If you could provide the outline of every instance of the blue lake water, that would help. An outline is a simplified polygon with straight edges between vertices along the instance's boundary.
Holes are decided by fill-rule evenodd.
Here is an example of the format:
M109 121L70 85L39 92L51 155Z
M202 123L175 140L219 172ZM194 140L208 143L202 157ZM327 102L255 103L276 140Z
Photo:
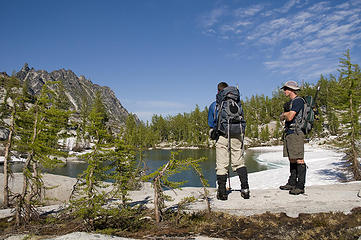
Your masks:
M179 155L175 159L182 159L189 158L198 159L204 157L207 159L200 164L203 174L211 187L215 187L216 180L215 165L216 167L215 158L215 149L188 149L179 151ZM167 162L170 158L172 150L150 150L145 152L143 157L146 164L146 172L150 173L156 170ZM69 162L63 167L46 171L55 174L72 177L76 177L86 169L87 164L83 162ZM170 179L174 181L188 181L182 186L189 186L198 187L202 186L198 175L192 170L186 170L171 177ZM267 169L267 167L257 162L258 153L251 150L246 150L245 159L246 157L246 164L249 173L261 171ZM21 172L23 164L21 163L16 163L12 165L13 172ZM3 172L3 166L0 167L0 172ZM231 176L235 175L232 171Z

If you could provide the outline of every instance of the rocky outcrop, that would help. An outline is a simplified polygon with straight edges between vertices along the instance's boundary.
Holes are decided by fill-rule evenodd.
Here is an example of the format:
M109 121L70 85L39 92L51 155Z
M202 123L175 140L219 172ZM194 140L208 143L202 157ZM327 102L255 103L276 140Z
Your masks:
M29 68L28 64L25 64L21 70L16 73L16 77L22 81L22 82L27 81L30 93L35 95L39 93L43 84L47 81L61 81L64 87L65 94L69 101L71 110L79 111L83 103L91 105L95 97L97 91L100 91L105 107L113 124L116 123L123 124L129 113L122 105L113 92L109 87L94 84L83 76L78 77L75 73L70 70L60 69L49 73L44 70L36 70L33 68Z

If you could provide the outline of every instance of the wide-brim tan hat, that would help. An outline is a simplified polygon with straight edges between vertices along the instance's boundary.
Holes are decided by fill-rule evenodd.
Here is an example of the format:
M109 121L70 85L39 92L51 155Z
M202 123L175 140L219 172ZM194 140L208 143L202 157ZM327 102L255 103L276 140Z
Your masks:
M281 88L281 89L288 88L296 91L301 89L299 88L297 82L293 81L287 81Z

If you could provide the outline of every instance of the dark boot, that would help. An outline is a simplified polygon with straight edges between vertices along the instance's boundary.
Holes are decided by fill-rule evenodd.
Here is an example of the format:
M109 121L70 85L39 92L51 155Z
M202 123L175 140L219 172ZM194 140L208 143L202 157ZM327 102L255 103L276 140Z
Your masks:
M226 190L227 175L217 175L217 181L218 185L217 198L219 200L227 200L228 198L228 196Z
M236 171L239 177L241 184L241 195L244 199L248 199L250 198L250 194L248 181L248 177L247 168L245 167L240 167L242 168L238 168Z
M280 186L280 189L283 190L292 190L296 187L297 179L297 163L290 163L290 175L288 181L286 185Z
M306 165L304 164L297 164L297 181L296 188L292 189L289 193L295 195L303 194L305 192L304 190L305 186L306 172Z
M249 189L241 189L241 196L245 199L249 199L250 197L250 193Z

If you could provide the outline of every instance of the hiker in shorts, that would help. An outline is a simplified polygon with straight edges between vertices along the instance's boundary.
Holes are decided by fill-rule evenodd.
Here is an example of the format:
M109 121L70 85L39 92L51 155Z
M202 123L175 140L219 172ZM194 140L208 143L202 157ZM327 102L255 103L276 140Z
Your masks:
M302 116L304 108L304 100L298 96L298 92L300 89L296 81L287 81L281 89L283 89L285 95L289 97L291 101L284 105L284 111L280 117L281 122L285 120L284 137L283 156L289 158L290 166L290 175L287 183L279 188L282 190L288 190L290 194L295 195L303 194L305 191L306 166L304 160L304 134L302 130L297 126L297 123Z
M237 88L228 86L228 84L224 82L220 82L218 85L218 92L216 96L217 100L210 105L208 115L208 124L210 128L210 135L211 139L216 140L216 169L218 189L217 192L217 199L222 200L227 200L228 196L226 187L228 168L231 160L231 164L232 170L238 174L241 184L241 196L245 199L249 199L250 197L247 168L245 165L245 160L243 156L244 150L243 141L246 124L242 107L239 96L239 92ZM240 121L233 121L227 125L227 121L224 121L225 115L224 107L227 106L233 106L236 113L232 119L237 119ZM233 103L238 105L236 106L231 104L227 101L225 101L231 97L236 99Z

